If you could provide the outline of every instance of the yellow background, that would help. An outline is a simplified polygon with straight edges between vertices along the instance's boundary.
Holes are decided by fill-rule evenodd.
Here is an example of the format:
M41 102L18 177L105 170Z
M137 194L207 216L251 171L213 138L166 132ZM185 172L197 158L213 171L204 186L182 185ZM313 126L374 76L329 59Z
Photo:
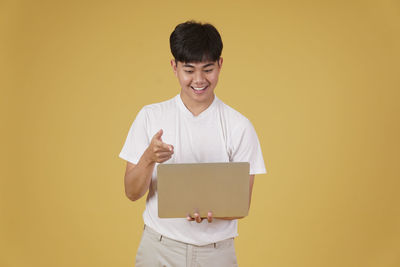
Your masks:
M387 0L363 1L123 1L1 1L0 6L0 76L1 96L0 267L132 266L141 234L144 199L133 203L124 196L123 181L125 162L118 157L130 125L142 106L171 98L179 92L179 85L170 67L169 35L177 23L190 19L211 22L220 30L224 44L224 63L216 93L224 101L249 118L257 129L269 174L256 177L250 216L240 221L236 248L239 266L303 267L400 267L400 182L399 178L400 94L400 2Z

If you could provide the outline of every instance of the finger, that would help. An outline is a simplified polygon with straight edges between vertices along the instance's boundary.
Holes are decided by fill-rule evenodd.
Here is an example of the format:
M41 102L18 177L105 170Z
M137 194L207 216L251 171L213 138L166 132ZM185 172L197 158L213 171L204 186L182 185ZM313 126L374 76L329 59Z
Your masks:
M194 221L194 217L193 219L189 214L187 217L188 222L189 221Z
M213 219L213 215L211 211L209 211L207 215L207 220L210 224L211 223Z
M162 141L161 137L163 133L163 131L161 128L153 137L153 139L156 139Z
M173 151L173 146L165 143L157 139L155 139L151 142L153 143L154 151L155 152L164 151L162 152L169 151Z
M157 154L156 152L156 157L160 159L163 158L171 157L173 154L172 152L158 152Z
M171 151L172 153L173 149L173 146L165 143L161 143L159 146L161 151Z
M158 163L162 163L170 159L171 157L170 155L169 157L165 157L157 159L156 162Z
M199 214L198 213L194 213L194 217L196 222L199 223L202 221L202 220Z
M172 152L172 146L165 143L161 143L159 146L160 151L168 151Z

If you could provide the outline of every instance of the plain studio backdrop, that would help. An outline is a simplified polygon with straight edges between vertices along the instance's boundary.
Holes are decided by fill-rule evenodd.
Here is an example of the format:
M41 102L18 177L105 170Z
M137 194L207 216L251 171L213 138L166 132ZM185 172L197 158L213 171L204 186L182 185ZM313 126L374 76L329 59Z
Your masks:
M133 266L143 227L142 217L145 201L131 202L124 196L123 179L126 162L118 157L132 121L142 106L169 99L180 92L179 84L170 67L169 35L178 23L191 19L213 23L222 34L224 62L216 92L221 99L251 120L258 134L269 174L256 176L250 215L239 222L239 236L236 241L239 266L304 267L400 267L400 164L399 160L400 112L400 2L395 0L357 1L94 1L4 1L0 2L0 110L1 117L0 200L0 267Z

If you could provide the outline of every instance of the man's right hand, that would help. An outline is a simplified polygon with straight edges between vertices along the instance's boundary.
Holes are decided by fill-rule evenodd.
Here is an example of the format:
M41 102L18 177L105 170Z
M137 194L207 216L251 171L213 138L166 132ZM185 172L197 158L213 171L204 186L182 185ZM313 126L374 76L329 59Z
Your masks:
M162 163L170 159L174 153L174 149L173 145L167 144L162 141L162 138L163 130L161 129L154 135L149 146L148 147L145 152L146 154L146 159L151 163L157 162L158 163Z

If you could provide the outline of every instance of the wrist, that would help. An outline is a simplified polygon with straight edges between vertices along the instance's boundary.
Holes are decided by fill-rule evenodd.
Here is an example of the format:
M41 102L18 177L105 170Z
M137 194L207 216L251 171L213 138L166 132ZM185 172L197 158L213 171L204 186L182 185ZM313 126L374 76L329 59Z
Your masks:
M144 164L147 166L149 166L156 163L156 162L151 155L151 153L149 149L150 148L147 148L144 153L142 159L143 157Z

